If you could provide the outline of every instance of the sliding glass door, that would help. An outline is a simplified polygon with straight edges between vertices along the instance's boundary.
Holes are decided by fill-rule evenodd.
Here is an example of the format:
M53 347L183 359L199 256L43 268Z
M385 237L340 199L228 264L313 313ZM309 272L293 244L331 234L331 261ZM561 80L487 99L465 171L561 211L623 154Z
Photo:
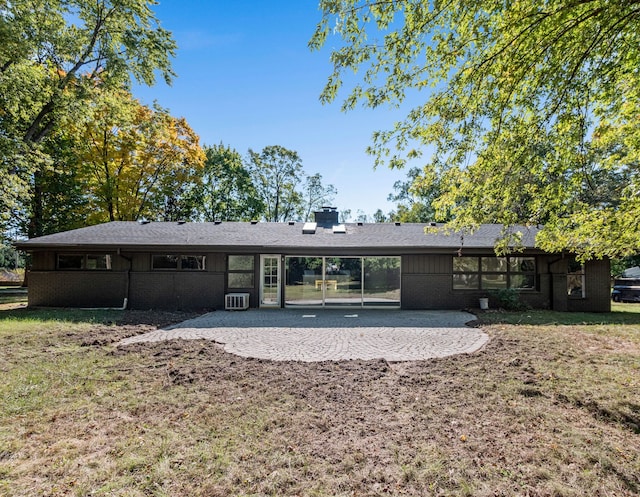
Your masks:
M362 302L362 258L358 257L327 257L325 260L325 292L324 299L325 305L332 306L360 306Z
M290 256L285 258L286 279L284 289L286 306L318 307L322 306L333 307L361 307L365 306L378 307L400 307L400 257L298 257Z
M400 257L364 257L363 296L363 306L379 306L400 307L400 283L401 279L400 264Z
M285 296L285 305L290 306L322 306L324 297L323 292L323 258L319 257L286 257L285 262L286 269Z

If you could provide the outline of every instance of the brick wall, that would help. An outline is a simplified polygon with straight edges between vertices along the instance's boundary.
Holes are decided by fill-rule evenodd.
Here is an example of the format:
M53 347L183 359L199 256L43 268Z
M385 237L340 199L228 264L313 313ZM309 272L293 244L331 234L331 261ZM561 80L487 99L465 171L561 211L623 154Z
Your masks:
M107 271L35 271L31 270L28 277L28 302L30 306L71 307L122 307L126 292L126 273Z
M497 307L499 303L485 290L453 290L452 286L453 260L453 255L437 255L426 254L405 256L402 260L402 307L406 309L452 309L479 308L479 299L489 297L489 307ZM520 299L535 308L550 308L550 277L547 273L546 260L543 256L538 259L538 289L534 291L521 291Z
M581 299L568 298L567 303L567 311L597 312L610 312L611 308L611 285L610 260L601 260L587 261L585 264L585 298ZM565 295L567 290L565 285Z
M131 284L129 306L133 309L159 309L182 310L218 309L224 308L224 289L225 281L224 274L204 272L185 272L155 271L153 272L141 272L131 273Z

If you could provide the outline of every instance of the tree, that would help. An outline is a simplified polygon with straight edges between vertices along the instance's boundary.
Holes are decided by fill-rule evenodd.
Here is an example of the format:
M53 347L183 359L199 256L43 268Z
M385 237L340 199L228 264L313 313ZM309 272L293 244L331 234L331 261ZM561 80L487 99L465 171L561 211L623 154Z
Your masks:
M302 183L303 172L301 160L297 153L280 146L267 146L259 154L249 149L249 162L255 187L259 197L265 205L264 220L272 222L279 222L301 218L303 206L303 197L296 187Z
M332 203L337 192L336 188L331 184L324 186L322 183L322 175L318 173L306 177L303 188L305 208L304 221L311 221L311 214L317 210Z
M201 186L198 192L197 199L199 217L206 221L224 220L229 221L247 221L260 218L264 212L264 206L256 191L250 172L245 165L240 154L235 150L227 146L219 145L205 148L206 159Z
M396 203L396 212L391 216L392 220L402 222L424 223L434 221L443 222L449 219L443 217L438 218L433 204L440 194L440 190L437 178L425 178L421 169L416 167L412 167L407 172L407 179L404 181L397 180L393 185L394 193L389 194L388 200Z
M636 135L618 116L638 116L640 79L637 67L640 57L638 0L535 0L503 2L461 0L457 2L422 1L320 0L323 17L309 45L320 49L331 32L341 37L345 43L331 53L334 70L321 96L326 103L335 100L346 72L363 69L363 76L346 97L342 108L351 109L359 102L375 107L425 95L422 102L390 130L375 133L371 151L376 163L398 168L419 157L425 144L435 151L424 169L424 182L436 178L442 191L434 205L437 213L451 215L453 228L472 228L482 222L497 222L507 225L546 223L537 243L548 251L574 250L583 258L631 254L639 250L640 174L637 161L616 162L614 150L622 147L628 160L637 149ZM605 178L612 178L608 182L617 195L615 204L597 202L598 195L583 194ZM612 146L603 156L602 139L608 133ZM517 239L506 240L501 249L509 249Z
M339 212L339 222L341 223L345 223L349 221L351 217L351 209L344 209Z
M145 217L167 220L176 220L193 217L192 190L197 187L201 179L205 156L199 144L199 139L183 118L174 118L166 110L156 106L152 108L142 105L126 91L103 91L101 100L92 105L86 119L69 126L70 133L76 137L74 166L78 172L78 180L84 185L90 210L85 222L92 223L119 220L135 220Z
M41 234L49 234L82 227L86 225L88 217L92 215L92 207L89 200L86 186L80 175L80 171L75 165L77 161L76 151L79 138L67 132L54 131L53 135L47 138L43 144L43 151L50 159L51 166L42 169L38 174L39 188L39 209L42 217L38 223ZM22 233L27 232L28 226L22 226ZM28 223L28 219L23 219L22 223Z
M31 198L29 236L42 234L41 222L43 218L41 192L44 187L42 173L53 162L44 150L43 143L65 118L77 119L82 116L97 87L121 88L129 85L131 78L148 85L154 84L157 70L169 84L173 75L169 60L175 53L176 46L169 32L161 28L151 10L152 0L0 0L0 164L3 180L0 212L4 213L21 209ZM6 222L6 216L0 222Z
M385 215L383 211L380 209L378 209L374 212L373 217L373 222L378 223L383 223L391 221L390 216Z
M370 219L368 215L363 211L359 209L356 212L355 222L359 222L366 223L370 222Z

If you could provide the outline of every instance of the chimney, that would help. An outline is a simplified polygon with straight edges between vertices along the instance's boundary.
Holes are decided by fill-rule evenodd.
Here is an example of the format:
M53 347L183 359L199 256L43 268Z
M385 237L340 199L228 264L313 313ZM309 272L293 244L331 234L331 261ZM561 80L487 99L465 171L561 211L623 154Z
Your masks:
M327 228L331 228L335 225L339 225L338 216L338 212L336 207L332 207L324 206L321 211L314 211L315 221L319 227Z

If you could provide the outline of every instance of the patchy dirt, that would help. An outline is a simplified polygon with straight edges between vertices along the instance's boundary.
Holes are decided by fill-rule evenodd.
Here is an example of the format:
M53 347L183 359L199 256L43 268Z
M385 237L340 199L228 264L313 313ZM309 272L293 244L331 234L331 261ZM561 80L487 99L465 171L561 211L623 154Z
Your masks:
M460 489L467 486L472 495L564 495L573 495L576 488L592 485L574 474L576 466L599 472L589 452L592 445L610 444L612 453L617 442L640 449L638 412L618 404L605 406L590 393L580 392L588 401L562 386L563 381L551 365L564 362L573 351L551 348L548 343L535 344L496 330L490 344L478 354L407 363L389 363L383 360L313 363L282 363L243 359L227 354L213 343L186 341L136 345L116 350L116 354L152 355L156 364L162 364L167 383L199 389L217 402L244 405L251 409L269 409L273 403L293 402L285 413L272 412L263 429L305 460L321 461L321 471L335 470L356 479L354 495L418 495L430 484L432 495L465 495ZM640 482L629 460L620 459L619 478L629 483L619 485L620 496L640 490ZM221 486L223 492L232 490L237 482ZM245 461L243 467L254 473L253 465ZM247 492L263 487L245 486ZM264 459L261 464L273 464Z
M79 333L82 346L99 346L117 343L121 340L125 338L142 334L196 317L202 313L188 312L144 311L128 311L117 317L117 321L109 322L102 324L97 324L87 333Z
M586 333L577 328L495 325L486 328L493 340L479 353L417 362L391 363L383 360L307 363L246 359L226 353L215 343L202 340L180 340L113 347L119 340L192 317L188 314L128 312L116 323L97 324L84 331L65 335L66 339L90 348L96 356L105 355L100 382L87 402L82 414L59 412L47 419L42 444L72 445L78 454L73 457L60 448L57 459L85 461L101 446L101 468L112 468L102 476L95 470L73 485L89 490L106 485L124 495L190 495L206 497L233 495L321 495L362 496L397 495L551 496L608 495L628 496L640 494L640 400L637 381L638 357L627 342L639 343L632 335L624 340L606 333ZM54 479L62 490L61 476L37 468L40 479ZM35 456L25 452L25 466ZM67 433L78 433L65 443ZM98 395L113 382L114 388Z

